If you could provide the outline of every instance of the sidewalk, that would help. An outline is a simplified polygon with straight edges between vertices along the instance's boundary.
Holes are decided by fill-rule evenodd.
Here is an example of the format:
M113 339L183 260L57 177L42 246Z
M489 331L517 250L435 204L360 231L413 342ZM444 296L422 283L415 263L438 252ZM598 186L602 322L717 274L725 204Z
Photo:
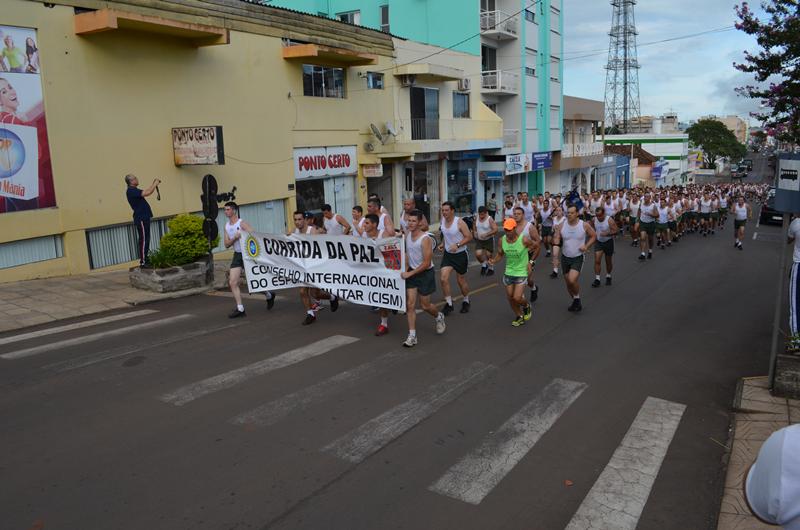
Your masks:
M717 530L773 530L778 527L760 523L750 512L743 498L742 487L744 475L756 458L763 442L775 431L790 424L800 423L800 401L772 396L769 392L767 377L757 377L743 378L738 386L734 404L735 415L734 419L732 445L730 453L724 491Z
M211 290L213 286L205 288L168 293L157 293L140 290L132 287L129 282L128 270L120 271L91 273L86 275L81 275L14 282L0 284L0 332L9 331L64 319L165 300L185 297ZM227 262L216 262L215 267L215 287L226 281Z

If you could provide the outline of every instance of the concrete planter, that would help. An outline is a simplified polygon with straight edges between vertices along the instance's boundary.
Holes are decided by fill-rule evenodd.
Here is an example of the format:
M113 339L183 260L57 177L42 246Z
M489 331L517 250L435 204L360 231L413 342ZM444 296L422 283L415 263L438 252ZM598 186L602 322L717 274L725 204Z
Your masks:
M800 399L800 356L793 354L778 354L775 370L775 379L772 395L794 399Z
M136 288L160 293L180 291L190 289L195 289L212 285L214 281L214 265L213 258L209 257L189 264L161 269L143 268L138 267L130 269L129 276L131 285Z

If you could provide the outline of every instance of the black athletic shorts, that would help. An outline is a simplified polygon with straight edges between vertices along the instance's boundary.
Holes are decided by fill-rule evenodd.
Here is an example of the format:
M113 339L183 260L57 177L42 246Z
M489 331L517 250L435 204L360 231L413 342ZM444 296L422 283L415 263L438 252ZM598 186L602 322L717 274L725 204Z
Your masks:
M419 295L426 296L436 292L436 279L434 269L430 267L430 269L410 277L406 281L406 289L417 289Z

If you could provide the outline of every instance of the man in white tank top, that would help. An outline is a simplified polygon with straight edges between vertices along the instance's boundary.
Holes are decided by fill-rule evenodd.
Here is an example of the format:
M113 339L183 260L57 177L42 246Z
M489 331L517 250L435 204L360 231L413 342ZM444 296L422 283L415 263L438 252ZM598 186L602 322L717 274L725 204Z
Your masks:
M614 251L614 235L619 231L616 223L612 217L608 215L604 207L601 207L596 210L596 214L592 224L595 231L597 240L594 246L594 266L595 278L591 286L595 289L601 285L600 277L602 266L602 261L605 255L606 273L605 284L609 287L612 283L613 257Z
M363 208L359 205L355 205L352 210L352 221L353 235L361 235L363 232L364 217L363 212Z
M596 242L596 234L590 223L581 220L576 207L572 204L567 211L567 221L557 228L554 237L555 243L562 246L561 264L567 290L573 301L568 310L574 312L582 311L579 288L579 278L584 259L584 253Z
M523 209L525 221L529 222L533 221L535 212L535 204L529 201L529 196L527 192L521 192L521 199L517 205L519 207Z
M224 228L224 244L227 249L233 247L234 253L229 272L229 286L236 302L236 308L229 314L229 318L236 318L246 316L246 313L242 301L240 286L241 277L244 270L244 264L242 254L241 238L242 230L249 233L253 232L253 228L243 220L238 217L238 205L234 202L227 202L224 207L224 213L228 220ZM266 293L268 310L274 306L275 298L274 293L267 291Z
M491 262L495 249L495 236L498 232L498 228L496 222L489 214L487 207L481 205L478 210L478 216L473 226L473 236L476 243L475 249L476 257L481 264L481 276L490 276L494 274L494 267Z
M325 233L331 235L349 235L351 230L351 226L344 217L333 212L331 205L327 204L322 205L323 224Z
M533 243L532 250L529 250L528 271L527 283L530 290L529 299L531 303L535 302L538 298L539 286L535 283L534 272L534 264L541 250L541 238L534 222L528 222L524 220L524 210L520 207L515 207L514 218L517 225L515 229L519 235L523 235L529 238Z
M379 216L372 214L367 214L364 219L364 229L360 236L361 237L376 241L387 236L378 230ZM389 332L388 322L389 310L384 308L379 308L380 323L375 334L377 336L383 336Z
M445 317L430 300L431 293L435 292L436 281L433 263L433 239L420 229L419 222L423 215L421 211L415 210L408 215L408 232L405 238L406 252L406 270L400 275L406 282L406 292L407 298L406 313L409 330L408 336L402 345L409 348L417 345L416 323L416 307L418 298L423 311L435 317L435 328L437 334L443 334L446 329Z
M378 230L381 231L390 236L394 236L395 232L395 227L391 218L388 212L385 212L380 200L374 197L368 200L367 206L367 210L369 214L377 215L379 218Z
M301 300L306 311L306 315L301 325L308 325L313 324L316 320L316 314L320 307L318 300L330 300L330 307L332 312L337 312L339 305L339 300L337 296L317 288L303 287L299 288ZM294 218L296 227L294 233L310 235L316 235L320 233L320 229L316 226L316 220L314 214L310 212L294 212ZM298 215L302 217L304 222L302 226L298 225L297 219Z
M470 310L469 287L465 276L468 268L468 258L467 245L472 239L472 234L464 221L455 215L455 209L452 202L448 201L442 204L441 211L442 216L440 224L440 231L442 235L442 242L438 248L443 251L443 255L440 267L440 277L442 288L446 303L443 312L446 316L454 310L449 282L450 276L454 269L457 275L456 280L463 298L461 313L466 313Z
M414 198L403 198L403 212L400 219L400 230L402 234L407 234L407 220L410 213L416 209L416 202ZM428 232L429 228L429 224L427 218L423 215L419 223L420 229L423 232Z
M742 240L744 239L746 222L752 218L752 211L750 205L745 202L744 196L740 195L737 198L733 206L734 222L734 229L735 247L742 251L743 249Z

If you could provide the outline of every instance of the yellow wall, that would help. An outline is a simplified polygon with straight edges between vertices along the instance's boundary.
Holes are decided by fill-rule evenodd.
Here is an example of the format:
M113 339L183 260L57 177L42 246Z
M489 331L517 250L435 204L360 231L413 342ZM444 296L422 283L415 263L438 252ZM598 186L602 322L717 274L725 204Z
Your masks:
M229 45L194 48L190 42L169 36L120 30L86 36L74 35L74 8L63 6L48 8L36 2L4 0L0 24L37 28L57 207L52 209L0 214L0 243L55 234L64 234L65 258L5 269L0 274L0 282L89 271L84 229L130 222L132 214L125 198L124 174L135 173L144 188L156 177L162 179L160 201L149 199L155 218L200 209L200 184L203 174L214 173L223 192L237 185L237 201L243 204L286 198L287 213L295 209L294 192L287 189L294 181L292 158L294 146L358 145L361 152L370 121L391 119L391 93L387 91L349 91L346 100L303 97L301 64L282 60L280 38L231 31ZM171 127L223 125L226 164L222 166L173 166ZM367 87L352 68L348 73L348 88ZM383 57L377 68L389 68L389 59Z

